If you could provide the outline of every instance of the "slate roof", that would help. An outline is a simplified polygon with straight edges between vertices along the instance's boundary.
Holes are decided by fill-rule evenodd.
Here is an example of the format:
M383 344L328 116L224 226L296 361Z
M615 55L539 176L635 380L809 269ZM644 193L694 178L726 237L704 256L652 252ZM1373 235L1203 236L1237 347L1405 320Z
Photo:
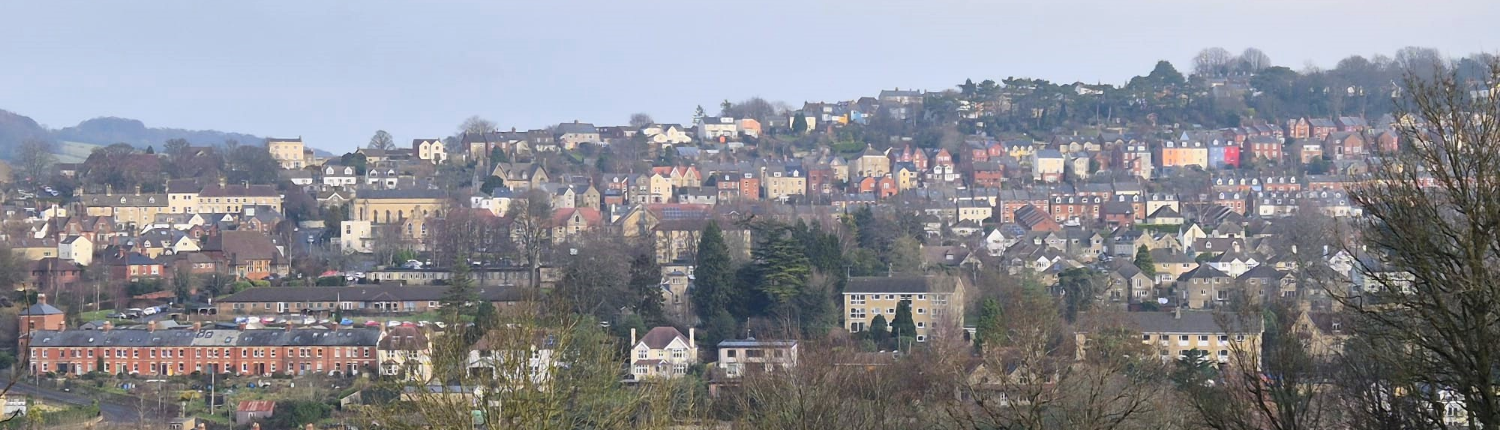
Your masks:
M893 277L853 277L848 280L844 292L849 293L919 293L940 292L950 290L942 286L945 282L942 278L930 276L897 276Z
M1215 319L1214 312L1198 311L1181 311L1180 318L1172 313L1160 312L1132 312L1128 313L1135 324L1136 328L1143 333L1223 333L1227 332ZM1259 318L1253 319L1249 326L1241 327L1234 317L1227 320L1229 327L1228 332L1245 332L1257 334L1262 333L1262 325Z
M380 190L365 190L358 193L357 198L364 199L439 199L447 197L445 190L427 189L400 189Z
M638 342L638 344L643 343L650 349L661 349L665 348L675 339L681 338L686 345L688 340L677 328L666 326L662 327L656 327L647 332Z
M557 134L591 134L598 133L597 127L590 123L580 123L574 122L572 123L561 123L555 129Z
M339 300L351 302L372 301L439 301L448 288L447 286L422 286L376 285L372 286L329 287L270 287L249 289L218 300L233 303L338 301ZM520 289L513 287L486 286L475 288L476 295L482 300L491 302L520 301L523 293Z
M34 304L23 311L21 315L28 316L48 315L63 314L64 312L49 304L43 303L37 303L39 304Z
M353 328L336 330L295 328L289 329L211 330L194 331L188 330L145 330L137 329L42 331L33 332L33 345L52 347L133 347L198 346L220 345L227 346L375 346L381 335L378 329Z
M199 198L208 197L274 197L280 195L272 185L229 185L221 186L216 184L204 187L199 194Z

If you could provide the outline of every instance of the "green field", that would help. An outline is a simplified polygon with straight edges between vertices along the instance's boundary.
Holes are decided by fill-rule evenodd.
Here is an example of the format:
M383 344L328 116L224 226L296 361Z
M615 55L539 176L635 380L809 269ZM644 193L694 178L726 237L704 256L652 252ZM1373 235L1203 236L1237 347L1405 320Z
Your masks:
M101 145L69 141L63 141L58 143L56 150L57 161L63 163L80 163L84 161L94 149L101 148Z

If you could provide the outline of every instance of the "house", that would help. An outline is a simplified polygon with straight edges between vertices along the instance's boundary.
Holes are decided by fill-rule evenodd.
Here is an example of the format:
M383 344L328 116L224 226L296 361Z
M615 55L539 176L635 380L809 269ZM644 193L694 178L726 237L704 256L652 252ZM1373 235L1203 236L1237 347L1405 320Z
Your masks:
M1112 267L1106 274L1106 284L1103 296L1109 301L1119 303L1139 303L1149 301L1154 295L1155 281L1146 275L1134 264L1127 260L1121 259L1114 262Z
M414 326L398 326L391 328L379 341L376 348L380 374L386 376L406 381L427 382L431 377L431 343L424 329Z
M675 124L651 124L642 127L638 132L648 142L658 146L674 145L683 145L693 142L693 137L682 126Z
M343 309L348 314L420 313L438 309L449 286L432 286L384 284L341 287L297 287L251 288L214 301L217 315L251 315L282 314L329 315L335 309ZM483 286L476 288L477 301L491 304L502 310L514 308L526 299L521 287L505 286ZM375 347L373 340L370 346Z
M322 173L323 177L322 182L324 185L336 187L345 186L353 186L359 183L359 176L355 167L331 163L325 163L322 169Z
M70 236L58 242L58 258L86 266L92 264L95 245L87 236Z
M807 179L800 166L788 166L774 165L767 167L763 179L766 199L785 202L790 196L806 195Z
M1190 255L1174 249L1158 248L1150 250L1151 258L1156 270L1158 284L1174 283L1183 275L1198 267L1199 263Z
M411 150L419 159L437 164L446 162L448 158L448 154L443 141L439 139L413 139Z
M1340 132L1330 133L1323 141L1322 153L1327 154L1335 160L1342 160L1359 158L1364 157L1366 145L1365 139L1361 133L1355 132Z
M1060 182L1065 169L1065 159L1061 153L1054 149L1037 150L1031 158L1034 180L1044 182Z
M66 323L65 315L63 311L47 303L47 295L38 293L36 303L19 312L19 334L23 336L33 332L47 330L64 330Z
M1289 272L1277 270L1272 264L1260 264L1239 275L1236 280L1245 290L1244 295L1255 303L1264 303L1283 298L1293 298L1297 296L1297 283L1295 277Z
M1207 264L1203 264L1194 269L1179 276L1174 287L1180 291L1181 305L1195 309L1202 309L1228 300L1234 286L1233 277Z
M1203 169L1209 168L1209 149L1202 141L1194 139L1190 141L1186 140L1178 141L1165 141L1158 148L1158 157L1160 167L1180 167L1196 166Z
M728 378L738 378L752 372L770 373L785 370L795 366L798 360L798 342L794 340L759 340L751 338L740 340L734 339L721 341L717 346L718 356L716 367Z
M593 124L587 123L581 123L575 120L573 123L564 123L560 124L555 128L554 132L556 144L560 145L564 150L573 150L579 145L585 143L593 143L597 144L601 142L601 136L598 130Z
M235 410L235 422L243 425L260 420L266 420L274 416L275 402L270 400L246 400L238 403Z
M879 151L874 150L871 146L867 145L866 149L856 158L849 162L849 175L851 178L860 177L881 177L891 173L891 160Z
M1242 147L1242 153L1249 154L1251 158L1265 162L1270 162L1274 163L1282 161L1282 152L1283 142L1279 139L1267 136L1254 136L1247 139Z
M958 328L962 323L965 295L965 287L961 278L944 276L901 276L897 277L855 277L848 280L843 293L845 316L845 328L851 332L861 332L869 328L870 322L878 315L885 315L888 322L894 320L898 303L907 302L911 308L911 314L916 328L915 339L919 342L925 342L939 327Z
M735 118L725 117L702 117L694 124L697 129L697 137L701 140L707 142L709 141L718 142L729 140L737 140L739 136L739 123Z
M549 388L552 372L562 364L557 359L558 339L556 335L542 331L536 331L520 328L510 327L490 331L480 338L469 350L467 360L467 372L470 376L500 382L514 389L526 388L545 391Z
M1151 346L1163 361L1174 361L1186 356L1189 350L1206 351L1208 359L1227 365L1235 351L1245 352L1254 362L1247 364L1259 368L1258 354L1264 329L1260 318L1252 318L1247 321L1220 321L1213 312L1178 310L1174 312L1129 312L1128 327L1140 333L1142 343ZM1083 357L1090 339L1087 332L1076 333L1079 359Z
M1294 139L1306 139L1311 137L1311 129L1310 124L1306 118L1297 118L1288 121L1286 128L1286 137Z
M282 169L291 170L301 169L307 166L304 152L306 148L301 137L284 139L280 138L266 138L266 148L271 157L280 164Z
M555 243L565 242L595 228L603 225L602 216L598 210L590 208L564 208L555 210L552 216L552 223L553 227L552 238Z
M1027 204L1014 212L1014 222L1023 228L1028 231L1059 231L1063 228L1051 215L1032 205Z
M381 334L377 328L344 328L337 330L315 328L157 330L155 322L149 322L146 329L113 329L107 324L100 330L66 330L34 332L25 352L37 358L30 360L30 370L35 374L56 373L78 375L97 371L105 373L150 376L188 375L194 373L232 373L245 376L283 375L287 376L319 374L348 377L375 367L375 348ZM125 351L138 351L142 353L127 355ZM277 354L293 352L296 356Z
M698 363L698 351L695 340L695 329L690 328L686 337L674 327L656 327L647 332L644 337L637 339L636 329L631 329L630 371L633 379L638 380L649 378L678 378L686 375L688 368Z
M1339 131L1336 123L1330 119L1322 118L1308 119L1310 134L1305 138L1317 140L1322 140L1332 133Z
M288 264L281 248L272 242L269 236L257 232L247 231L224 231L217 235L209 238L204 250L218 260L224 262L223 266L229 269L236 277L255 280L263 279L273 274L284 275L288 272Z

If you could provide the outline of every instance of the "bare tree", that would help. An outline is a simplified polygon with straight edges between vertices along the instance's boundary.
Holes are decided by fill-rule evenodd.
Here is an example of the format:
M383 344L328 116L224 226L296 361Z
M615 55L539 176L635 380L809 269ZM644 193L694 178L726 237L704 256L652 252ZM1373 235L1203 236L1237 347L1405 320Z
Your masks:
M654 119L649 114L643 113L635 113L630 116L629 123L630 127L635 128L645 127L646 126L655 123Z
M371 138L368 145L368 148L382 150L390 150L395 148L395 143L392 135L384 130L377 130Z
M540 270L543 258L553 243L552 232L553 227L552 218L553 211L550 198L545 191L533 189L513 201L507 211L505 217L509 223L511 236L519 248L524 260L530 269L533 287L540 287Z
M1193 57L1194 71L1194 75L1207 76L1215 76L1220 75L1227 71L1227 66L1229 66L1233 59L1233 55L1223 48L1217 47L1210 47L1202 50Z
M499 257L510 250L512 244L499 219L487 210L462 208L441 211L443 217L434 216L429 222L430 233L425 238L435 261L449 262L456 261L459 255L465 255L470 259L492 262L497 261Z
M458 126L457 134L463 134L480 135L484 133L492 132L496 130L498 126L492 121L480 117L476 115L466 119Z
M387 404L365 409L368 418L380 428L401 429L519 428L534 429L665 429L677 423L675 419L693 417L697 401L687 380L642 381L631 388L619 379L620 363L624 361L614 340L588 319L573 316L551 317L529 308L475 322L471 330L481 330L472 342L459 329L433 335L431 360L434 379L443 381L442 387L462 387L457 391L430 389L428 381L389 377L375 386L391 393L404 393Z
M1500 277L1500 164L1500 90L1490 88L1474 92L1449 71L1430 78L1414 64L1431 55L1403 50L1396 56L1408 69L1400 101L1397 127L1403 141L1411 143L1395 159L1372 168L1368 182L1351 192L1352 199L1365 210L1360 232L1362 249L1352 248L1350 252L1367 255L1355 267L1366 285L1357 291L1328 292L1356 316L1355 333L1363 342L1380 348L1365 357L1387 371L1383 377L1393 387L1419 387L1417 392L1401 390L1413 396L1450 394L1462 411L1468 428L1500 429L1500 394L1495 388L1500 372ZM1443 426L1443 401L1423 401L1418 408L1433 426ZM1500 64L1489 65L1490 82L1500 80ZM1398 408L1397 416L1411 414Z
M1244 50L1240 56L1239 59L1245 70L1249 72L1258 72L1273 65L1269 56L1257 48L1249 47Z
M30 138L23 141L16 152L16 159L19 166L28 179L38 181L48 174L52 164L56 162L56 158L53 154L53 143L47 140L38 138Z
M1300 312L1287 306L1259 307L1237 300L1226 311L1215 315L1215 322L1229 340L1221 341L1228 346L1228 361L1218 368L1216 380L1178 378L1184 402L1194 410L1196 420L1210 428L1225 430L1273 429L1282 430L1329 428L1335 424L1335 403L1326 390L1327 357L1315 355L1304 335L1292 330Z

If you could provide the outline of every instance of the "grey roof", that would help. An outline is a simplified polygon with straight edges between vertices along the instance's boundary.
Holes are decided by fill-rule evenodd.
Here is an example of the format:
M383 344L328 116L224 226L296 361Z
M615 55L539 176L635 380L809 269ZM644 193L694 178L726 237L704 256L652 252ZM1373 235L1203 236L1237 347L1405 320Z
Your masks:
M1129 313L1137 329L1144 333L1226 333L1226 332L1259 334L1262 330L1262 325L1259 318L1252 318L1250 325L1242 328L1239 322L1231 316L1225 319L1228 330L1219 324L1213 312L1199 311L1181 311L1180 318L1173 313L1159 312L1133 312Z
M446 193L444 190L426 189L402 189L380 190L368 190L359 192L357 197L361 199L437 199L446 197Z
M1178 280L1183 281L1193 279L1229 278L1229 275L1209 265L1201 264L1196 268L1179 276Z
M376 346L381 335L379 329L352 328L338 330L316 329L263 329L241 330L153 330L132 329L94 330L41 331L32 332L33 345L56 347L110 347L217 346Z
M590 123L580 123L574 122L572 123L562 123L555 129L557 134L591 134L598 133L597 127Z
M942 286L950 282L944 278L929 276L898 276L896 277L854 277L849 279L844 290L845 293L921 293L951 291L951 286L946 288Z
M373 286L327 287L274 287L252 288L219 300L221 302L239 303L250 302L294 302L333 301L337 300L354 302L367 301L439 301L448 288L447 286L420 286L378 285ZM474 292L481 300L493 302L518 301L522 298L522 291L515 287L486 286L474 288Z
M22 314L27 316L46 315L63 314L64 312L55 307L45 303L39 303L31 306L24 310Z
M794 340L757 340L752 338L741 340L723 340L716 346L719 348L772 348L795 347L798 342Z

